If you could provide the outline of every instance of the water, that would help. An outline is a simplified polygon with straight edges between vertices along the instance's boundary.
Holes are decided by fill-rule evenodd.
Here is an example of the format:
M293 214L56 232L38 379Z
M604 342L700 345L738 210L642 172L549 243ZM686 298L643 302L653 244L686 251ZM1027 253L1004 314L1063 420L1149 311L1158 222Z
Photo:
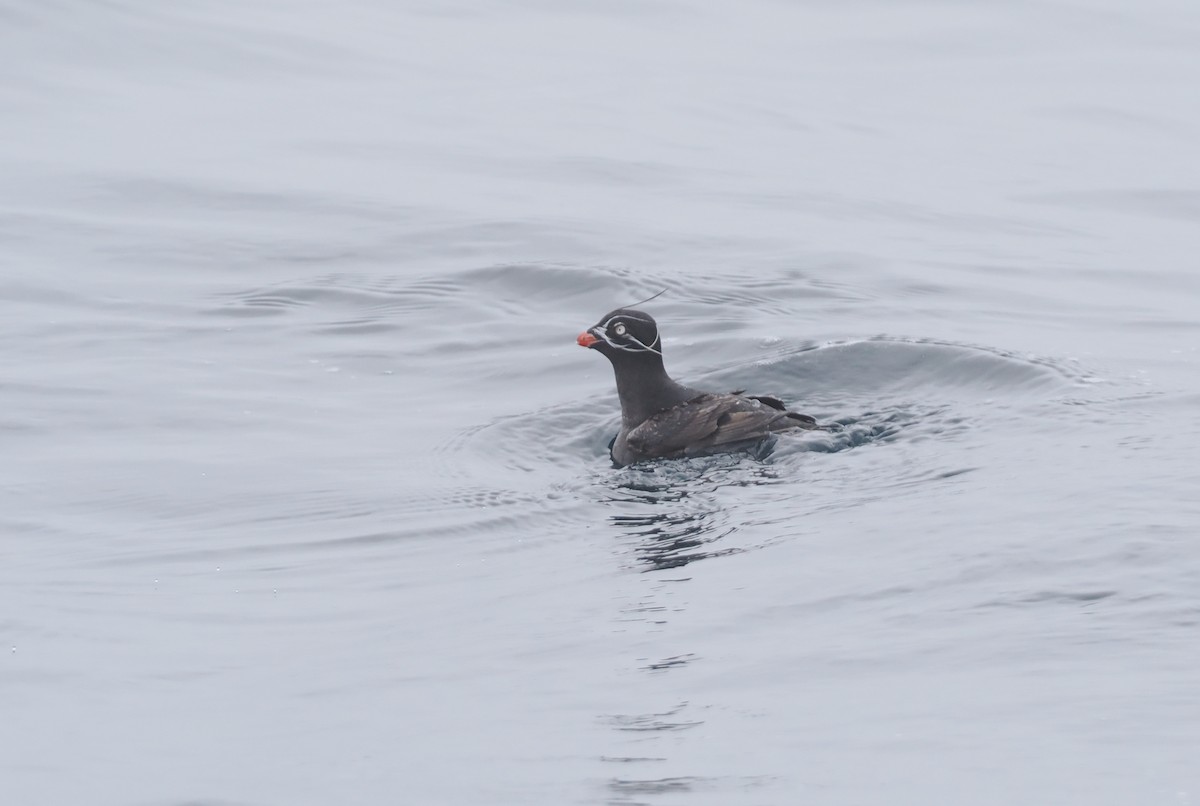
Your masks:
M0 3L0 402L0 641L0 774L7 802L50 804L863 804L1185 804L1200 801L1198 405L1200 142L1200 9L1192 3L582 3L207 2L176 7L136 0L100 3ZM800 410L848 425L842 435L783 441L767 461L722 457L612 470L604 451L619 417L608 363L573 342L602 312L667 288L648 308L663 328L668 369L689 385L780 394Z

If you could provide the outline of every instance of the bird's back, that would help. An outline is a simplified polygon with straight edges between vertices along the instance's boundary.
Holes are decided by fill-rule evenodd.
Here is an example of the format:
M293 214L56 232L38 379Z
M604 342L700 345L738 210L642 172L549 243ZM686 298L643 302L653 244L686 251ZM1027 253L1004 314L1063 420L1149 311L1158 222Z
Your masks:
M680 404L656 413L634 427L624 428L613 443L612 453L615 463L623 465L646 459L697 456L718 452L754 450L756 446L776 433L800 429L813 429L818 427L815 420L809 416L789 411L778 398L766 396L745 396L741 394L702 393Z

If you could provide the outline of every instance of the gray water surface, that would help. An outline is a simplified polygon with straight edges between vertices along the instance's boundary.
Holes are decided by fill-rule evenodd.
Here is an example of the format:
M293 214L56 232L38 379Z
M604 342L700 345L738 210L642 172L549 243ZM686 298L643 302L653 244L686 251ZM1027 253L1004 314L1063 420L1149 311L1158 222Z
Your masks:
M296 806L334 804L1170 804L1200 803L1200 367L1200 5L1176 0L994 3L440 2L0 2L0 446L0 785L5 803ZM772 393L844 431L783 441L765 461L730 456L612 469L605 450L620 418L609 364L573 341L604 312L667 288L647 309L660 321L669 371L692 386Z

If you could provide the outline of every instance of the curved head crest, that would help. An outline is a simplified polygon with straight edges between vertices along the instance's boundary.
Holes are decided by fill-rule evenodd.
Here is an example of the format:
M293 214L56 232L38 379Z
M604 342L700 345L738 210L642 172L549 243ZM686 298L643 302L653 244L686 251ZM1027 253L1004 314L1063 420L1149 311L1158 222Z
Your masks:
M603 317L600 322L588 330L611 349L632 353L649 352L661 356L661 341L656 322L650 315L632 308L622 308L613 311Z
M607 314L595 325L580 335L577 340L581 346L596 348L611 359L617 352L632 353L649 353L662 357L661 341L655 320L648 314L637 309L632 305L614 310ZM665 293L664 289L644 300L633 305L639 305L652 300Z

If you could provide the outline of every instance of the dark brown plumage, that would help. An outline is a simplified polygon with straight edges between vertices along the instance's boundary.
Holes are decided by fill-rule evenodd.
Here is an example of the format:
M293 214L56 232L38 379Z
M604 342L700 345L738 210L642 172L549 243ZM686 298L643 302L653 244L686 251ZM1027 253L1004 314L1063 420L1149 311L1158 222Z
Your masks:
M783 402L776 397L702 392L676 383L665 371L657 323L646 313L633 309L618 309L607 314L599 323L579 335L577 343L604 354L613 365L622 413L622 427L610 447L614 464L622 466L649 459L690 457L722 452L746 451L757 452L778 432L820 428L812 417L787 410Z

